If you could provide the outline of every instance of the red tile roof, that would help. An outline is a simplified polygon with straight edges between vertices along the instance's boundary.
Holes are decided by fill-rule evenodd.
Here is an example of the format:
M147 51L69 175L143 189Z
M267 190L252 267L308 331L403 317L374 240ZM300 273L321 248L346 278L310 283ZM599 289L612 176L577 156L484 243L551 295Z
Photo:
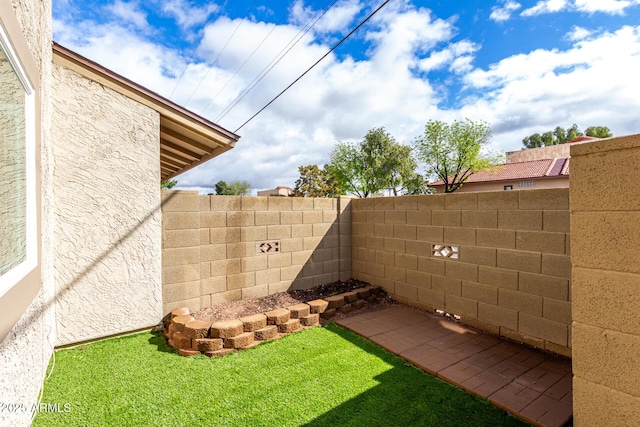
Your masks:
M488 182L497 181L516 180L542 178L569 176L569 158L559 158L557 159L550 159L513 163L509 163L497 166L494 170L478 172L473 174L467 179L466 183ZM442 179L431 183L430 186L444 185Z

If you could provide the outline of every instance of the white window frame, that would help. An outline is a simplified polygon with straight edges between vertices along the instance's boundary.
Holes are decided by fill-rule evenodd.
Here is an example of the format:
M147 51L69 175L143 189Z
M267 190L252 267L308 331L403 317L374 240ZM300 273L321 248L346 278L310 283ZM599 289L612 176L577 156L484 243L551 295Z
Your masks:
M0 23L0 45L22 85L25 92L25 121L26 197L26 256L24 261L0 276L0 298L23 279L38 266L38 247L37 200L36 190L37 186L36 163L36 95L34 86L30 80L11 42L8 34L1 20Z

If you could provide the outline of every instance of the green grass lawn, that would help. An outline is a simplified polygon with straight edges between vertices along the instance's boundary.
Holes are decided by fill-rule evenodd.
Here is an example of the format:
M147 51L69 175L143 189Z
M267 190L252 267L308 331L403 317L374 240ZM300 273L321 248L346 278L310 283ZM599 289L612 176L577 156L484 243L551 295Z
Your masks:
M146 333L108 340L57 352L54 371L45 384L42 402L50 404L70 404L69 412L40 412L35 419L34 426L298 426L517 426L524 424L491 405L488 401L474 397L423 372L377 346L333 324L307 330L222 358L182 358L167 346L161 335Z

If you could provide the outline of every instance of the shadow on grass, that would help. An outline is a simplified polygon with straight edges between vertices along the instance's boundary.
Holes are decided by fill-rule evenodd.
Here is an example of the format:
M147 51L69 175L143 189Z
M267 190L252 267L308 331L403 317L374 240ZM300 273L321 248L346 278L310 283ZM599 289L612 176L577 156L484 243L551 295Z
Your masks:
M171 353L178 354L173 348L169 347L167 342L164 338L162 332L151 332L151 336L148 340L149 344L156 346L157 350L161 352Z
M370 342L334 324L327 324L326 329L386 362L392 368L374 378L379 384L323 414L304 426L317 427L330 425L351 426L515 426L527 425L490 404L487 400L478 398L425 373L407 362Z

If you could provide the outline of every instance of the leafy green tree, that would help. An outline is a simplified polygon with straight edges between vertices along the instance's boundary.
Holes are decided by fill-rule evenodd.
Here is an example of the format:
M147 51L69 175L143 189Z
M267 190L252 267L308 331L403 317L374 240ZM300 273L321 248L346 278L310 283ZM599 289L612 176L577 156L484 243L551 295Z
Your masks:
M216 194L219 195L248 195L251 190L251 185L246 181L231 181L227 184L224 180L220 180L215 184Z
M405 147L395 141L393 137L382 128L376 128L369 131L361 142L357 143L342 142L337 144L331 153L329 167L344 190L364 199L385 189L391 189L395 195L403 191L404 181L412 178L415 173L416 164L409 147Z
M429 175L434 175L444 182L446 194L458 190L472 174L479 171L490 169L501 162L502 156L491 154L483 154L482 149L489 141L492 134L491 128L487 123L480 121L476 122L466 119L462 121L455 121L450 124L441 121L431 120L425 125L424 134L416 140L414 147L418 159L425 164Z
M585 134L586 135L591 137L604 138L608 138L613 136L613 135L609 128L605 126L591 126L586 129Z
M316 165L299 166L300 176L295 185L295 192L296 196L309 197L334 197L341 194L340 187L337 179L326 164L322 170Z
M588 127L585 133L581 132L576 124L573 124L570 128L566 130L558 125L553 131L546 132L541 135L537 133L528 136L523 139L523 146L526 148L533 148L545 146L564 144L584 135L601 138L607 138L613 136L608 127L604 126L594 126Z
M177 185L178 181L176 180L168 179L170 180L166 180L161 183L161 189L170 189Z

